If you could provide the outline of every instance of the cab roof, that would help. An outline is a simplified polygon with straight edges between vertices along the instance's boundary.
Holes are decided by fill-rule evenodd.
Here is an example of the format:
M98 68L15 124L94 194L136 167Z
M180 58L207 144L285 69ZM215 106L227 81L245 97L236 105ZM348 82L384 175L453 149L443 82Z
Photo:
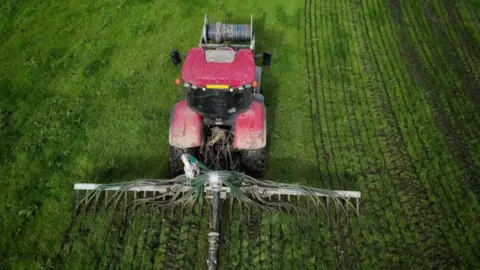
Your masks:
M202 48L194 48L189 51L182 68L182 81L193 84L203 88L207 84L225 84L231 87L236 87L247 84L251 84L255 78L255 63L254 56L251 50L247 49L240 49L237 51L227 47L223 47L216 50L209 50Z

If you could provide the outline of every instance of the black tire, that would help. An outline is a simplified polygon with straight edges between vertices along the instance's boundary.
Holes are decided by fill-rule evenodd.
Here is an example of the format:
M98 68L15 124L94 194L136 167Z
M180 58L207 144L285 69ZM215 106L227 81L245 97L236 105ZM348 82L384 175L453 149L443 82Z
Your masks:
M174 177L184 173L183 169L184 165L182 161L181 160L181 156L184 152L185 153L189 154L195 157L197 157L196 155L198 151L198 148L179 148L174 146L170 146L170 150L169 167L170 177Z
M266 158L266 151L265 147L260 149L256 149L246 150L241 151L241 155L240 157L242 170L247 174L257 178L263 178L265 170Z

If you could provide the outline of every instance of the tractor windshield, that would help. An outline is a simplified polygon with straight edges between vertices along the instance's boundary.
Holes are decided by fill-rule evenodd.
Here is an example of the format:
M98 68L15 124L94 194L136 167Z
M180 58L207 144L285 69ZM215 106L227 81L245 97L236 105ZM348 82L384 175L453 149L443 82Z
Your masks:
M232 93L228 90L208 89L204 90L200 89L189 89L187 93L188 106L197 111L205 117L214 120L219 119L225 120L229 119L231 115L243 110L247 108L249 104L251 96L246 88L244 91L234 90Z

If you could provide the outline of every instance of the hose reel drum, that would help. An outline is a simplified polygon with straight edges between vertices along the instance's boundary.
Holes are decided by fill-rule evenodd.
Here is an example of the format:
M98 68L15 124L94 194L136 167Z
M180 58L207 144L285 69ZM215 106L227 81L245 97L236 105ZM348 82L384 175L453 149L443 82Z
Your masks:
M243 47L250 48L252 51L254 48L254 43L255 39L253 29L253 16L251 16L251 24L226 24L218 22L211 24L208 20L208 15L206 14L205 16L203 29L202 30L200 44L201 47L219 47L216 45L221 45L225 42L250 42L250 44L235 44L235 47Z

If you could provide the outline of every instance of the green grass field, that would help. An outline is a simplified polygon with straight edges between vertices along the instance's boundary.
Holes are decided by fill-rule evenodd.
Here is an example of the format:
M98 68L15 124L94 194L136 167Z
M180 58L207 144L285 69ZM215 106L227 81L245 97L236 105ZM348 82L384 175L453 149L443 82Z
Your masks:
M108 214L104 217L81 216L72 221L75 182L106 183L165 176L168 163L168 127L171 108L182 97L173 82L181 70L170 63L169 52L174 48L184 51L197 45L204 15L208 13L211 21L247 22L253 13L258 53L267 50L273 52L272 66L263 73L262 84L268 110L268 179L326 188L358 190L362 192L361 217L348 226L300 221L293 216L271 216L253 209L252 218L246 221L246 208L224 209L222 248L220 252L220 268L301 269L363 268L367 269L480 268L480 33L480 2L476 0L440 1L360 0L220 1L162 1L144 0L84 1L5 1L0 2L0 267L6 269L121 269L205 268L206 219L199 219L199 209L185 209L175 214L136 213L129 221Z

